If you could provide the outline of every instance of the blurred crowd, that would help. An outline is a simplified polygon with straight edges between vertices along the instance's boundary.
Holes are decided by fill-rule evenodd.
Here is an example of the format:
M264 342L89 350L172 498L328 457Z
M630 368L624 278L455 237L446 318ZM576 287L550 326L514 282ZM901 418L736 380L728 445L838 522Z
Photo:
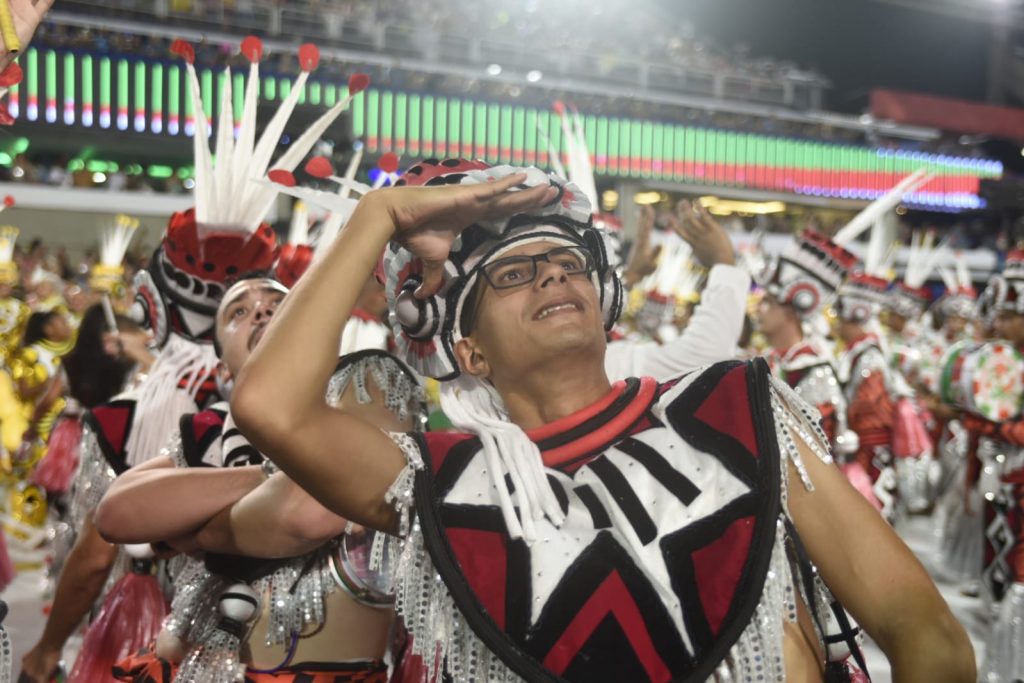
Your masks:
M663 13L621 0L586 6L581 2L547 3L531 0L515 8L494 0L475 2L448 0L424 3L411 0L384 0L376 2L357 0L305 0L285 3L281 0L165 0L155 3L130 0L106 3L67 3L65 10L99 14L164 13L173 21L218 26L231 30L243 26L311 39L334 41L350 47L370 47L382 25L407 30L414 41L429 35L465 40L465 26L473 26L473 37L499 44L541 44L556 50L595 55L608 68L617 60L634 62L640 60L662 65L783 82L786 78L808 80L822 77L811 69L788 61L752 55L748 46L716 46L700 35L690 21L666 21ZM579 30L565 31L567 24Z

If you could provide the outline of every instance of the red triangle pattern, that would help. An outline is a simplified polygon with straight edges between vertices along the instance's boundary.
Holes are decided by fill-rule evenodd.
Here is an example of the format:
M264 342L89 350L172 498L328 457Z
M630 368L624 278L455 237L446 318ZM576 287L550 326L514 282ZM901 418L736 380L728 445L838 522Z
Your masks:
M692 553L696 584L701 587L700 593L702 605L712 632L716 637L733 604L745 564L750 554L750 548L756 521L754 515L735 520L721 536L708 545Z
M672 676L668 667L659 655L648 632L640 610L618 572L613 570L581 608L559 639L545 657L544 666L559 676L565 672L601 622L610 614L617 620L652 683L663 683L671 680Z
M505 611L506 595L507 541L503 534L482 530L463 528L448 528L446 531L448 540L458 562L461 570L484 609L491 617L500 629L505 630Z
M104 438L116 453L122 456L127 438L133 412L133 405L129 406L114 404L108 404L92 408L93 417L103 433Z
M696 418L719 432L729 435L741 442L746 449L756 458L759 456L753 422L752 413L748 408L749 404L747 384L747 365L740 365L726 373L694 414Z

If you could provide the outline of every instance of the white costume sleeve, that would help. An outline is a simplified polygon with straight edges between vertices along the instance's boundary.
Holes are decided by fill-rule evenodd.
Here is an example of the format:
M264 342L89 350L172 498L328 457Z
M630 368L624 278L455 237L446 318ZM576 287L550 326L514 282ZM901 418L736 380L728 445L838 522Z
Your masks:
M699 304L683 334L672 342L662 345L653 342L645 343L618 341L609 343L605 359L605 369L610 380L615 381L629 377L650 376L660 381L671 379L685 372L720 361L732 359L736 356L736 346L742 331L747 297L751 281L749 274L742 268L722 264L712 267Z

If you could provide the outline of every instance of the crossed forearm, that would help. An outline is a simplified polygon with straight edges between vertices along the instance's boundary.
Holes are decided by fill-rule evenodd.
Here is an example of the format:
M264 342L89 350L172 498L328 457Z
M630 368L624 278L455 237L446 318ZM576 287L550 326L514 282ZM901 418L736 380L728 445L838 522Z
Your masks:
M181 537L194 532L220 511L237 501L264 481L259 466L232 468L169 468L127 473L115 481L96 512L96 525L103 537L110 541L120 543L153 543Z
M197 540L203 550L257 557L274 558L295 557L312 551L344 531L346 521L327 510L283 473L277 473L233 505L217 514L198 533Z

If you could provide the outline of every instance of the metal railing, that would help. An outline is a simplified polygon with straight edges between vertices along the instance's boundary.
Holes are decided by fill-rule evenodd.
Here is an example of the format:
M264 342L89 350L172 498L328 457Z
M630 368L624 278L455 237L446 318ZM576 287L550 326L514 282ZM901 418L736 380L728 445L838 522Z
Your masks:
M603 83L645 91L658 91L805 110L819 110L828 81L817 74L793 71L769 78L717 70L680 62L643 60L627 55L574 50L539 50L525 42L431 30L344 16L326 7L318 13L298 2L279 3L257 0L237 1L232 9L219 2L212 7L197 0L185 4L193 9L185 9L173 0L117 0L100 4L84 0L61 0L60 11L93 16L108 14L123 19L153 21L232 33L254 33L270 37L311 40L338 47L436 63L478 68L481 79L487 79L486 65L497 64L505 72L524 76L532 70L561 79L574 79L597 84Z

